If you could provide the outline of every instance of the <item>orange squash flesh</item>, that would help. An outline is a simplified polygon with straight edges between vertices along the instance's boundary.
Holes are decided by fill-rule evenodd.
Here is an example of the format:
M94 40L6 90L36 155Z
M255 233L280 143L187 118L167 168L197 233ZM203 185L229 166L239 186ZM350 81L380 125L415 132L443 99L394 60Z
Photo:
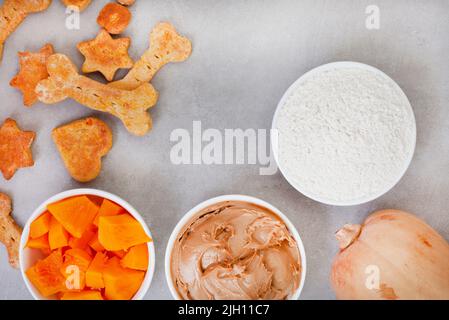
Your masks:
M27 270L26 275L30 281L42 295L48 297L52 296L64 300L123 300L132 299L141 286L148 266L148 253L147 242L151 240L140 223L123 208L110 200L85 196L78 196L63 200L48 206L47 211L32 222L26 248L40 250L46 257Z
M151 238L147 235L139 222L128 214L120 214L122 215L108 216L103 216L99 218L99 228L98 235L100 243L106 250L113 251L127 250L129 248L133 246L151 241Z
M117 215L125 212L125 211L122 207L115 203L107 199L104 199L101 205L98 213L95 218L93 222L94 225L98 226L99 222L99 217L102 216L108 216Z
M105 249L101 244L98 239L98 233L96 233L94 237L93 237L89 243L89 246L97 252L101 252L106 250Z
M103 272L106 266L108 258L105 254L101 252L97 252L89 267L86 272L86 285L91 288L96 289L100 289L105 287L103 276Z
M31 223L30 227L30 231L29 233L30 237L35 239L41 237L49 232L51 216L50 212L46 212L43 214Z
M109 300L128 300L132 298L136 293L140 287L143 281L146 272L129 269L124 268L120 266L120 262L118 258L114 257L108 261L107 265L103 274L105 286L105 297Z
M50 249L48 238L48 234L44 234L44 235L38 238L29 238L27 243L26 246L28 248L33 249L37 249L45 251Z
M121 261L121 267L144 271L148 270L148 245L145 243L133 247L129 249L128 253L125 255Z
M92 223L100 208L91 200L86 196L79 196L71 198L52 204L48 205L47 209L64 227L71 235L77 238L81 238L84 233Z
M94 227L92 226L86 230L80 238L71 237L69 241L69 246L72 248L82 249L86 249L86 248L91 240L96 236L96 232Z
M51 250L54 250L68 245L69 235L68 233L58 221L53 217L52 216L50 223L50 227L49 231L48 236L49 245Z
M60 299L63 300L103 300L101 293L102 292L91 290L83 290L85 291L77 292L67 292L62 295Z
M79 266L82 270L86 271L88 268L92 260L92 257L85 251L81 249L78 249L74 248L76 249L71 249L67 250L64 254L64 266L69 266L67 265L73 264Z
M127 252L124 250L120 250L118 251L113 251L111 252L113 256L115 256L121 259L125 256Z
M63 264L61 268L61 273L67 278L74 275L72 267L76 267L79 271L79 281L71 279L75 281L71 284L75 288L66 288L69 290L83 290L85 287L86 279L86 272L93 258L85 251L80 249L68 249L64 254L64 260Z
M62 258L62 254L60 250L56 250L44 259L37 262L33 267L29 268L26 272L27 277L34 286L43 296L48 297L53 295L65 289L64 283L65 279L60 272L61 267L63 262Z

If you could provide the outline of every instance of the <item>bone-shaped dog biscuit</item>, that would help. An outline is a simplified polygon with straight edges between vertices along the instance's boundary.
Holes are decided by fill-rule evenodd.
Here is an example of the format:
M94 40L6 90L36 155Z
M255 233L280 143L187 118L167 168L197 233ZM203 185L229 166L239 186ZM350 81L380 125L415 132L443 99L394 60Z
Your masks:
M12 207L10 198L6 194L0 193L0 242L4 244L7 250L10 264L15 268L19 268L19 246L21 234L22 230L15 222L11 216Z
M75 100L85 106L95 110L109 113L121 119L128 131L139 136L146 134L152 128L152 123L151 118L147 110L156 104L158 98L158 94L151 84L146 83L131 91L124 90L113 88L78 74L76 66L72 63L68 57L62 54L54 54L48 58L47 67L49 78L39 82L36 88L36 92L40 101L49 104L53 104L64 100L69 97Z
M48 8L51 4L51 0L4 0L3 4L0 8L0 61L2 57L4 44L7 39L15 30L21 23L29 14L42 11Z
M172 62L181 62L185 60L190 56L192 49L191 42L186 38L178 34L176 30L171 24L164 22L157 24L150 34L150 47L123 79L109 84L110 86L122 89L131 90L136 88L142 84L149 82L158 71L166 64Z

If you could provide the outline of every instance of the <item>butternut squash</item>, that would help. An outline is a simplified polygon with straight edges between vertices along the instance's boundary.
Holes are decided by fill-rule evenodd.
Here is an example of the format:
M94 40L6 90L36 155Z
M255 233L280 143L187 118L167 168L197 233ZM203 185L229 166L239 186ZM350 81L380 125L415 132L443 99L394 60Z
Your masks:
M44 234L44 235L38 238L29 238L27 242L26 247L32 249L38 249L43 251L44 252L45 252L50 249L48 238L48 234Z
M134 296L141 286L146 272L129 269L121 267L119 259L117 257L113 257L108 261L107 265L103 274L105 286L105 297L109 300L129 300Z
M50 249L53 250L63 247L67 246L68 245L69 235L68 233L58 221L53 217L51 217L49 233L48 234L48 238Z
M110 252L111 254L112 255L117 257L121 259L125 256L127 252L124 250L120 250L118 251L114 251Z
M71 237L69 241L69 246L72 248L82 249L86 249L89 243L93 238L96 234L95 228L94 226L90 226L83 234L81 238Z
M98 233L96 233L94 237L93 237L89 243L89 246L97 252L101 252L106 250L105 249L101 244L98 239Z
M63 200L59 202L48 205L48 210L62 225L71 235L79 239L92 223L100 208L91 200L86 196L79 196Z
M141 225L138 221L128 214L120 214L122 215L108 216L101 216L99 219L99 229L98 234L100 243L106 250L115 251L126 250L131 247L140 244L145 243L151 240L149 236L145 232Z
M64 261L61 269L61 273L67 278L65 279L71 280L70 287L66 288L70 291L73 290L77 291L85 289L86 279L86 272L93 258L86 251L79 249L68 249L64 254ZM79 279L73 278L73 276L76 276L79 275ZM77 271L75 271L71 268L77 267ZM72 277L69 279L70 275Z
M29 236L34 239L39 238L48 233L49 231L50 225L51 215L49 212L45 212L31 223L30 228Z
M102 203L98 213L93 222L94 225L98 226L100 216L109 216L121 214L126 212L124 208L123 208L117 204L107 199L104 199Z
M148 270L148 245L145 243L130 248L128 252L121 261L121 267L144 271Z
M96 289L100 289L105 287L103 278L103 274L108 258L105 254L101 252L97 252L89 267L86 272L86 285L91 288Z
M44 259L37 262L33 267L29 268L26 272L27 277L37 290L45 297L49 297L63 291L65 287L64 283L65 279L60 272L63 262L62 254L60 250L56 250Z
M47 211L32 222L26 248L39 250L47 257L37 263L26 271L26 275L39 292L46 297L53 296L58 299L67 300L125 300L132 299L141 286L148 267L148 250L147 243L152 240L146 233L142 225L123 208L110 200L97 197L85 196L77 196L54 203L47 206Z
M83 290L85 291L77 292L67 292L62 295L60 299L63 300L103 300L101 293L102 292L91 290Z

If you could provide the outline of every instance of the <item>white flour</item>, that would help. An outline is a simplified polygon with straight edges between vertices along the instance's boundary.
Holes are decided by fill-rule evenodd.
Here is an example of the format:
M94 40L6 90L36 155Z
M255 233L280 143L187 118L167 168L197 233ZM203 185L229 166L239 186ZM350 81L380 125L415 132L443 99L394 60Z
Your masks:
M311 197L324 202L334 204L352 204L365 202L379 196L390 188L400 179L412 156L416 139L416 130L413 113L405 96L398 86L386 76L367 70L355 67L324 70L307 76L302 84L296 87L278 112L275 126L279 131L279 142L278 157L280 166L285 176L298 190Z

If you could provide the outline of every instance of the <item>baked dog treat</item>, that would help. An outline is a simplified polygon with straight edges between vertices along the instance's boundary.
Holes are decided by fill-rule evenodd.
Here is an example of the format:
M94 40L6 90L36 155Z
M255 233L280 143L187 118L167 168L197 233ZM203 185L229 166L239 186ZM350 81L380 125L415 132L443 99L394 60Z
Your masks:
M118 0L116 1L122 5L129 6L130 6L135 3L135 0Z
M97 23L102 27L112 34L119 34L123 32L128 26L130 22L132 15L128 8L116 3L111 2L105 5L103 9L101 10L97 19Z
M186 38L179 35L176 30L171 24L164 22L157 24L150 34L150 47L124 78L118 81L110 83L110 86L121 89L132 90L144 83L150 82L154 75L166 64L172 62L181 62L185 60L190 56L192 49L191 42Z
M96 118L90 117L89 118L78 120L53 130L52 137L56 145L66 167L72 177L79 182L87 182L96 178L100 174L102 163L102 158L109 152L112 147L112 132L106 123Z
M49 57L47 64L47 69L50 75L48 79L40 81L36 88L36 92L40 101L49 104L57 103L64 100L69 97L72 98L83 105L95 110L109 113L121 119L128 131L135 135L141 136L146 134L152 128L152 123L151 118L147 110L156 104L158 97L157 91L148 82L132 91L123 90L110 87L78 74L76 67L67 56L60 54L55 54Z
M79 11L81 12L85 10L91 3L91 0L61 0L64 5L69 6L73 6L78 7Z
M18 74L11 80L10 85L21 91L23 95L23 102L25 106L32 106L37 100L37 96L35 92L35 88L38 82L49 77L46 65L48 57L54 53L53 48L51 44L47 44L36 53L30 52L18 52L20 69Z
M0 240L5 246L7 250L9 258L9 262L12 267L17 268L19 267L19 251L20 239L22 231L21 229L15 222L11 216L12 209L11 200L6 194L0 192Z
M15 120L7 118L0 128L0 170L6 180L11 179L19 168L34 166L31 147L35 137L35 133L28 131L21 131Z
M130 69L133 65L133 60L128 56L128 51L130 44L130 38L113 39L109 33L103 29L102 29L95 39L93 40L82 42L77 45L78 50L82 53L85 58L85 61L82 67L82 71L85 73L89 73L98 71L101 72L108 81L112 81L117 70L124 68Z
M4 0L3 4L0 8L0 61L2 57L4 44L7 39L16 29L29 14L39 12L44 10L48 8L51 3L51 0Z

